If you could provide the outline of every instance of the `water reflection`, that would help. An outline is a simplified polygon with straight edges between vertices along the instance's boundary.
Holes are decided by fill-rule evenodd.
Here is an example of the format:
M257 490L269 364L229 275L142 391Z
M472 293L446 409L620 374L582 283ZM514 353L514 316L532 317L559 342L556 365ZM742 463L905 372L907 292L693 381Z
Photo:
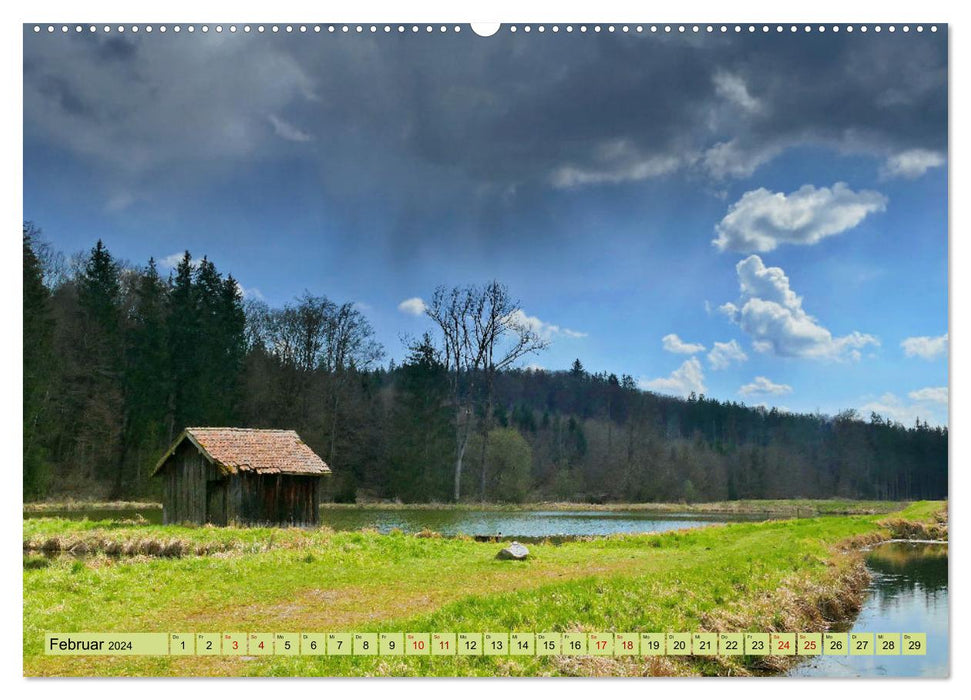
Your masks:
M794 676L851 677L946 677L949 672L948 615L948 546L944 544L893 542L875 547L866 561L872 575L867 597L860 614L849 629L856 632L923 632L927 634L927 656L865 656L853 657L831 656L817 657L797 667L789 674Z

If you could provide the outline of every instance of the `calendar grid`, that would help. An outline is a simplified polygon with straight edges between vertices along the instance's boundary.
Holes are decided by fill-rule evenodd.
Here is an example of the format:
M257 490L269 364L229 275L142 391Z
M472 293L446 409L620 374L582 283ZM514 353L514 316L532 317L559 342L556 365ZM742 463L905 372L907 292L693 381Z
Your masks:
M435 656L806 656L826 655L849 656L903 656L926 655L926 633L902 632L770 632L512 632L235 632L131 633L50 633L46 635L45 653L49 655L148 656Z

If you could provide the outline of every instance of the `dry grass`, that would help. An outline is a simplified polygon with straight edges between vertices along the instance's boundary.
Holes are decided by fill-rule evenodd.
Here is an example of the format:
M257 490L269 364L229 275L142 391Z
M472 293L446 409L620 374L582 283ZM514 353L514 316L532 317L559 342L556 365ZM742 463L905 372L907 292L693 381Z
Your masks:
M923 540L939 540L943 541L948 539L948 524L946 520L931 523L915 521L899 518L893 518L882 521L881 524L889 530L893 538L898 539Z
M232 551L247 552L254 552L253 543L213 542L198 542L177 538L151 537L137 537L129 539L116 539L100 536L96 533L85 533L74 535L63 535L40 538L28 538L23 541L23 550L25 554L40 553L50 556L65 554L80 556L104 555L117 558L145 557L176 558L193 555L203 556ZM263 545L255 551L266 551L270 548Z

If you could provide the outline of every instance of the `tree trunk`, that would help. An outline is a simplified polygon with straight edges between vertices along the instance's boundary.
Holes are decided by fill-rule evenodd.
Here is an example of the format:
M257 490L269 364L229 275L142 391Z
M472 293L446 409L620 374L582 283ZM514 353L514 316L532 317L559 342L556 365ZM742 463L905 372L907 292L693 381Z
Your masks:
M333 467L336 448L336 437L338 422L338 417L340 393L343 382L341 379L334 387L334 397L333 401L330 431L330 442L328 458L328 465Z
M481 466L480 487L480 502L486 502L487 466L487 446L491 425L493 406L491 395L491 383L490 381L489 397L485 411L485 416L483 421L482 432Z
M470 419L464 427L461 423L463 411L461 408L456 411L456 459L454 489L454 498L455 502L459 502L461 495L461 480L464 456L467 446L470 433L470 426L471 422ZM470 415L471 411L467 409L464 412L468 418Z
M487 424L485 429L482 434L481 465L480 490L480 502L484 503L486 500L487 464L486 458L487 454L487 445L489 433Z
M130 419L127 415L124 417L118 456L116 464L114 484L110 498L113 500L121 500L123 493L125 465L130 438L129 434L130 430Z

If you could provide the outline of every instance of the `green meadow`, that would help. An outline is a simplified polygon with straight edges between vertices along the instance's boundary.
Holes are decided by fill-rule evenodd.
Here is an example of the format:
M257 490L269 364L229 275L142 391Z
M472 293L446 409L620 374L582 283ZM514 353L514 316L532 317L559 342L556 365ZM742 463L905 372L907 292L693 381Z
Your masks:
M945 502L918 502L895 511L728 524L650 535L616 536L531 545L528 561L496 561L497 543L419 534L256 528L175 527L120 521L73 521L44 517L24 521L24 671L25 675L126 676L241 675L245 676L474 675L688 675L761 674L782 670L785 660L748 657L227 657L54 657L43 655L44 635L49 632L318 632L343 631L459 632L512 631L820 631L854 613L867 580L859 546L901 534L946 536Z

